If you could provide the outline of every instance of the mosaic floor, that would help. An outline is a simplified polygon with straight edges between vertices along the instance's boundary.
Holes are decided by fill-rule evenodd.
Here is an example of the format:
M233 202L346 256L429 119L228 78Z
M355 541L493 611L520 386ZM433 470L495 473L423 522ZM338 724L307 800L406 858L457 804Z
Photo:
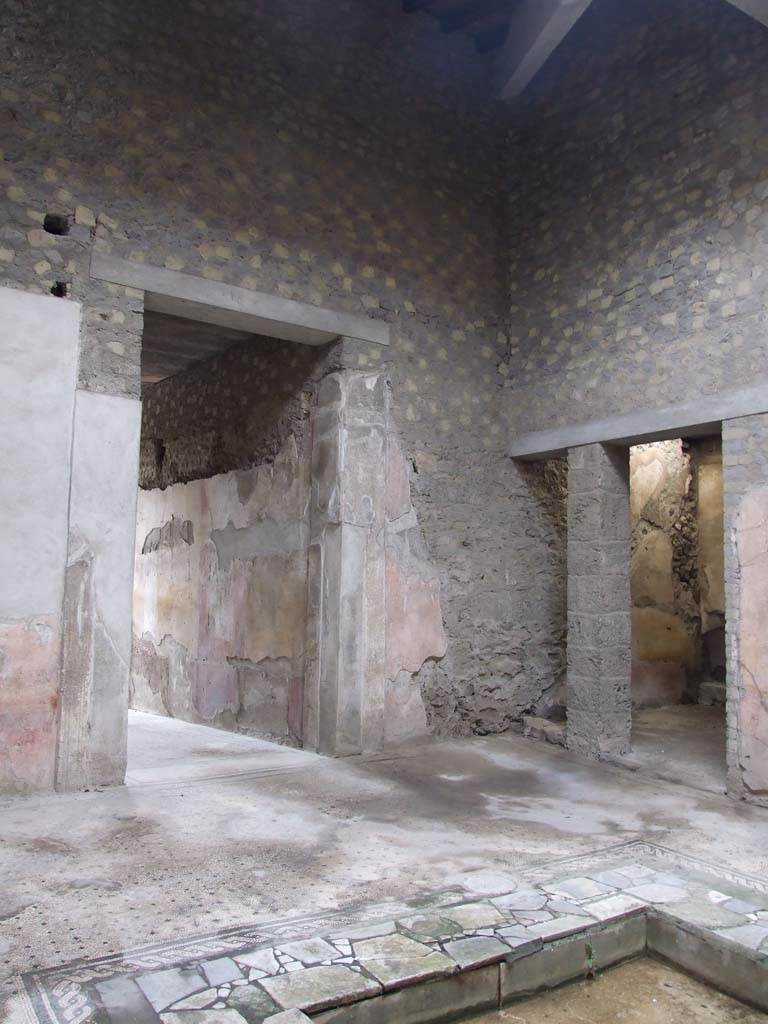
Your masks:
M235 928L174 942L143 946L120 955L29 973L20 978L31 1020L43 1024L159 1024L258 1024L289 1008L316 1014L328 1008L357 1002L434 978L442 978L525 955L549 942L656 908L710 933L717 941L748 952L751 961L768 974L768 882L720 870L648 843L632 842L593 854L538 867L517 877L488 874L474 892L444 891L431 899L367 907L348 913L277 921L265 926Z

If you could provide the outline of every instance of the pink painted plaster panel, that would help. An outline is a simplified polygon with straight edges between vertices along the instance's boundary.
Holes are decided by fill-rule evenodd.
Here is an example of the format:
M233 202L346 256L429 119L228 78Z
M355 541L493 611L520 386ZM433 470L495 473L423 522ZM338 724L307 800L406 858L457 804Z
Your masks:
M61 624L58 616L48 615L11 623L0 623L0 786L0 791L21 793L53 789L57 728L61 639Z

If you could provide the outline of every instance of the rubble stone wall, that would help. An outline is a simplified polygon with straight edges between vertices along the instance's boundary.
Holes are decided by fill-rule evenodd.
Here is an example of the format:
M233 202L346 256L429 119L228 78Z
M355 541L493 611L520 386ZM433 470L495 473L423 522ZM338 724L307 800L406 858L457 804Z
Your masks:
M510 138L508 173L510 234L514 241L510 275L509 413L513 435L647 407L668 405L763 381L768 350L768 102L768 29L728 3L713 0L595 0L522 99Z

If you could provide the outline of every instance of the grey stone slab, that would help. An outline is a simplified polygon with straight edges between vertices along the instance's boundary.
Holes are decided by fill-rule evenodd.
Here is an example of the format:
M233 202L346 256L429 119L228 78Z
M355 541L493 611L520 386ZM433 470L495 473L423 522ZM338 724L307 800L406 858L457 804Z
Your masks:
M500 965L500 990L502 1006L522 996L545 988L553 988L563 983L586 975L588 967L588 956L586 944L583 938L577 937L543 946L542 949L525 956Z
M633 879L629 876L624 874L619 870L608 870L588 875L595 881L607 885L615 889L621 890L637 881L637 879Z
M493 926L504 923L505 919L503 914L493 905L489 902L480 901L446 908L441 911L441 915L459 924L463 929L468 930L489 926Z
M657 874L657 870L641 863L637 862L631 862L626 864L622 864L612 870L614 870L624 877L635 883L648 880Z
M585 931L589 926L592 920L579 916L566 916L531 925L527 929L532 936L539 937L545 941L549 941L580 931Z
M680 924L664 911L649 914L647 921L647 939L648 949L723 991L743 1001L747 1001L768 1012L768 961L761 953L722 939L714 933L705 931L690 925Z
M584 904L569 900L556 898L548 901L546 909L554 915L566 915L589 916L589 911L586 909Z
M417 981L423 981L453 973L457 968L453 960L439 952L430 952L428 956L414 957L395 957L384 959L362 959L358 961L365 971L380 981L385 991L411 984Z
M160 1018L163 1024L250 1024L243 1016L234 1009L225 1007L216 1007L208 1009L177 1012L175 1011L163 1013Z
M157 1024L157 1015L149 1002L133 980L125 977L118 976L96 984L96 989L108 1015L110 1024Z
M703 396L687 403L637 410L630 413L519 435L510 443L509 454L514 458L542 458L565 454L567 450L596 443L629 445L679 437L683 433L688 436L718 433L722 420L768 412L768 385L755 385Z
M455 968L453 961L443 954L435 951L431 947L401 934L395 934L353 943L355 956L366 971L379 980L386 989L411 983L416 980L423 980L452 972Z
M454 921L450 921L445 918L433 915L420 915L401 919L397 924L417 939L429 939L440 940L464 933L461 925Z
M380 985L346 966L335 965L306 968L296 972L263 979L260 983L278 1005L286 1009L297 1008L310 1013L377 995L382 990Z
M258 949L235 954L233 957L237 962L256 969L270 975L277 973L280 966L274 954L273 948Z
M687 896L687 891L677 886L652 882L626 889L626 893L651 904L665 904L684 900Z
M523 890L494 897L491 901L498 909L504 911L531 910L539 910L544 908L549 898L548 894L538 890Z
M631 913L635 913L643 911L647 905L642 900L624 893L619 893L584 905L591 915L599 921L605 921L624 916Z
M515 921L525 926L541 923L552 920L556 915L549 910L537 910L533 911L527 911L515 912L509 916Z
M754 902L748 900L737 898L732 898L723 903L724 908L737 914L741 914L745 915L759 912L763 909L764 903L757 900Z
M745 923L735 927L714 929L717 935L731 942L735 942L754 950L760 950L768 944L768 924L756 923Z
M539 937L532 936L528 929L519 925L513 925L498 929L496 933L508 946L510 946L517 956L530 952L536 949L541 948L543 940Z
M388 959L394 957L409 958L426 956L433 952L432 948L426 944L399 933L392 934L353 942L354 955L360 960Z
M547 890L556 896L579 901L610 894L615 891L615 888L584 876L562 880L547 886Z
M336 959L339 955L338 950L328 942L320 938L311 938L313 939L300 940L284 944L279 947L280 951L307 965L317 964L327 960Z
M439 979L386 993L381 997L328 1011L313 1018L314 1024L429 1024L437 1020L452 1020L458 1017L471 1016L483 1010L496 1008L498 996L498 967L494 965Z
M509 893L514 889L517 883L513 875L502 872L482 870L467 874L462 879L462 884L467 893L476 896L484 896Z
M260 1024L263 1018L276 1013L280 1008L266 991L258 985L247 985L234 988L227 1000L227 1005L237 1010L251 1024Z
M311 1019L302 1012L296 1009L289 1009L291 1010L282 1011L265 1019L263 1024L311 1024Z
M495 937L478 936L455 940L445 943L443 947L444 951L459 964L461 969L484 966L504 958L509 953L510 947L504 942Z
M745 915L727 910L724 905L714 905L703 899L685 899L674 903L673 913L675 917L710 929L732 927L748 923Z
M355 939L362 939L380 936L390 934L396 932L396 925L394 921L381 921L379 922L372 922L350 928L342 932L337 932L330 936L330 941L336 944L340 941L349 941Z
M191 967L176 967L169 969L147 973L137 977L136 982L146 997L155 1009L159 1011L169 1006L180 999L211 986L196 969Z
M654 876L647 881L651 882L688 889L690 885L689 881L680 875L668 872L656 872Z
M389 345L390 331L388 324L370 318L337 312L273 295L209 280L202 277L123 259L107 254L94 252L91 261L91 277L145 291L145 309L299 343L313 345L324 344L341 336L382 345Z
M174 1011L187 1010L194 1010L206 1008L216 1002L218 998L218 991L214 988L209 988L185 998L173 1004L170 1009Z
M217 986L243 978L243 973L234 960L228 957L221 957L211 960L203 961L200 965L210 985Z
M591 931L589 939L594 967L599 970L609 967L631 957L637 956L645 951L647 929L645 915L636 915L614 923L605 924Z

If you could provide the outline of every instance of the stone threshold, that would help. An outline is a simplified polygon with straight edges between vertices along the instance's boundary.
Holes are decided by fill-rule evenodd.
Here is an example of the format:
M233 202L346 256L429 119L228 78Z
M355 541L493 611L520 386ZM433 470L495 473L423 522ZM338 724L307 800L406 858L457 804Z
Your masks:
M321 1024L428 1024L506 1005L529 994L592 975L641 954L661 957L749 1004L768 1011L768 884L644 843L632 843L540 867L512 876L479 876L473 891L441 893L419 900L361 908L355 912L273 922L143 947L119 955L26 974L21 978L31 1021L37 1024L70 1024L87 1020L105 1024L284 1024L310 1019Z

